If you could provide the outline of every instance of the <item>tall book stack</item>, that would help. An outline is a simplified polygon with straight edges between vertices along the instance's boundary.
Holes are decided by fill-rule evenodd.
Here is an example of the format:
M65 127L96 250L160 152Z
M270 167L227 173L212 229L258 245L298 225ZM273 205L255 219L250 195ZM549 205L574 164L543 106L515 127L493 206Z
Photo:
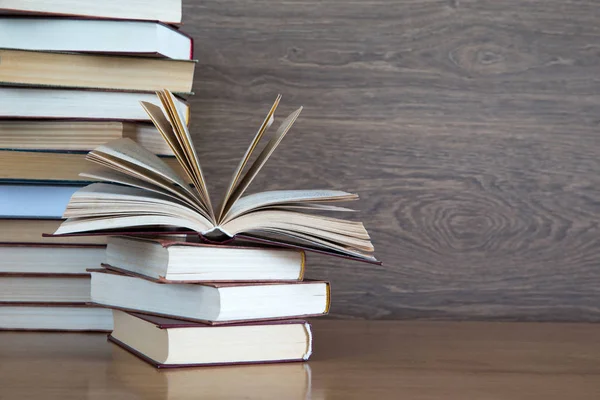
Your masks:
M111 330L113 324L111 311L89 305L91 274L86 270L98 266L105 258L106 237L54 238L41 237L43 233L53 232L60 225L63 212L72 194L90 182L89 178L79 177L79 173L86 170L85 155L89 150L114 139L130 138L161 157L168 164L177 164L172 152L157 132L139 101L156 102L155 90L165 88L182 95L191 93L195 64L192 60L192 40L173 26L181 22L181 0L147 0L142 7L139 1L127 0L80 1L54 0L2 0L0 4L0 329ZM188 105L179 95L175 100L187 123Z
M337 190L283 190L242 195L294 123L301 109L284 119L272 138L263 146L261 140L272 122L280 97L275 102L239 164L218 207L212 205L198 156L185 123L185 114L178 109L173 93L164 90L157 93L161 106L143 102L143 107L175 155L181 173L176 171L150 152L128 139L120 139L98 147L86 156L99 167L83 175L99 181L73 193L64 214L67 218L54 233L53 238L108 235L107 260L102 269L92 269L91 302L113 309L114 327L109 339L158 367L292 361L308 359L312 352L312 331L304 317L327 314L330 303L329 282L304 280L305 250L377 264L369 236L362 223L318 215L319 212L353 212L332 203L357 199L356 195Z

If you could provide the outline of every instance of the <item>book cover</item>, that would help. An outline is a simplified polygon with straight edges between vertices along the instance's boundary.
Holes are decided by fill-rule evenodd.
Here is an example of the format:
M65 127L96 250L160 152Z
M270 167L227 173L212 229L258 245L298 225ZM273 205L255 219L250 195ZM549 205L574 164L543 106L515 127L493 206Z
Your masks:
M285 325L303 325L307 333L307 342L308 350L306 354L302 357L286 359L251 361L229 362L194 363L178 364L163 364L149 357L140 351L132 347L111 335L108 335L108 340L131 353L146 362L160 369L169 368L204 367L230 365L263 364L297 362L306 361L312 354L312 327L308 321L301 319L289 319L285 320L274 320L262 322L255 322L232 324L225 328L233 328L242 326L262 326ZM128 313L131 315L155 325L157 329L165 330L170 329L214 329L216 327L211 325L199 323L147 315L136 313ZM216 326L219 328L224 328L221 326Z

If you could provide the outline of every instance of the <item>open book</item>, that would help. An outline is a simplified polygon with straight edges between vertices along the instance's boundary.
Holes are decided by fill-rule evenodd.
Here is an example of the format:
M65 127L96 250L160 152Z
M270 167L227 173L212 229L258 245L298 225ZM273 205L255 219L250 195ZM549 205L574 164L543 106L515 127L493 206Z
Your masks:
M312 212L347 212L355 211L332 203L359 199L357 195L335 190L283 190L262 192L243 196L254 179L291 127L301 112L301 107L287 117L261 151L257 150L259 143L274 120L274 113L282 97L278 96L235 171L220 205L214 208L208 193L206 182L183 115L171 93L166 90L157 93L162 107L146 102L142 105L176 157L183 170L183 176L178 174L161 159L129 139L119 139L101 146L90 152L87 158L102 167L79 175L102 182L92 184L74 193L63 215L66 219L54 235L85 233L120 234L129 232L158 234L166 229L191 231L199 234L202 239L215 243L229 241L233 238L283 246L294 247L376 263L370 238L362 223L307 213ZM249 162L254 152L259 152L253 162Z

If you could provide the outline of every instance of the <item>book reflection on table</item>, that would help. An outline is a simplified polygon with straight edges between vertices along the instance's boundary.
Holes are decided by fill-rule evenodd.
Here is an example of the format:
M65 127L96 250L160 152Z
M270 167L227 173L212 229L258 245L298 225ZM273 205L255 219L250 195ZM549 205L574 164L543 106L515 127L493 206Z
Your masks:
M119 393L127 392L140 398L166 399L208 398L280 399L311 399L311 367L306 363L292 363L241 365L158 370L147 364L140 362L135 356L116 346L112 346L112 360L106 369L106 378L111 387L119 388Z

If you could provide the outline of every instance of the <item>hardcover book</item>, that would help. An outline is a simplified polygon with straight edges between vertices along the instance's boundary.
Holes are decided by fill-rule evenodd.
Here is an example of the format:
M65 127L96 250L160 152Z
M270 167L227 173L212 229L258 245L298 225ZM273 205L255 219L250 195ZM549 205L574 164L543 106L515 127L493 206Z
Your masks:
M97 268L105 259L105 252L106 246L100 245L82 245L72 244L68 245L52 244L22 244L0 243L0 273L44 275L50 274L71 275L83 275L90 276L86 269Z
M106 266L144 276L167 283L183 282L256 281L273 281L302 280L304 275L305 258L304 251L260 246L233 246L215 245L168 240L109 236L106 254Z
M22 218L26 219L30 218L41 219L60 219L65 208L72 194L81 187L68 185L40 185L4 184L0 182L0 218Z
M193 59L193 40L182 32L170 26L156 22L97 19L67 18L20 17L12 16L8 17L2 16L0 20L0 48L8 49L65 52L119 54L164 57L176 59Z
M244 282L228 283L167 283L134 274L105 270L90 270L92 278L91 289L91 303L113 308L206 323L215 325L220 324L277 319L285 319L323 315L328 312L330 303L330 291L328 282L320 281L265 282L255 283Z
M113 310L114 320L114 330L108 339L158 368L164 368L275 362L306 361L312 353L312 334L310 324L303 320L290 320L222 326L213 326L167 318Z
M37 273L3 272L0 275L0 303L13 305L22 304L36 305L37 304L56 303L76 305L90 302L90 278L89 273L75 274Z
M0 119L51 119L110 120L146 122L150 120L148 116L139 106L139 101L155 101L155 96L150 93L142 92L129 92L101 90L67 89L0 86ZM182 121L188 122L189 105L183 100L175 97L176 108L182 113Z
M152 124L111 121L90 120L86 121L62 120L0 120L0 149L7 150L17 149L22 150L33 150L74 151L87 152L98 146L115 139L129 138L155 154L165 156L173 156L172 152Z
M0 150L0 181L5 183L16 182L44 183L80 185L88 183L94 179L83 179L79 172L82 170L90 169L90 165L86 160L86 155L81 153L73 152L43 151L15 150ZM182 170L176 159L171 157L166 157L162 162L170 166L176 170Z
M29 304L23 304L17 305L0 303L0 331L4 330L31 331L57 331L110 332L113 328L113 320L111 310L100 307L96 307L83 304L78 305L74 304L62 305L58 303L37 304L33 305Z
M188 60L175 60L160 58L63 53L22 50L0 49L0 83L19 86L39 86L73 88L100 89L131 91L153 91L165 86L174 92L189 94L192 90L195 62Z
M51 220L21 219L5 218L0 220L0 243L17 244L58 244L62 245L67 244L93 245L100 244L106 245L107 240L107 236L64 236L60 237L44 236L45 233L55 231L60 225L63 220Z

